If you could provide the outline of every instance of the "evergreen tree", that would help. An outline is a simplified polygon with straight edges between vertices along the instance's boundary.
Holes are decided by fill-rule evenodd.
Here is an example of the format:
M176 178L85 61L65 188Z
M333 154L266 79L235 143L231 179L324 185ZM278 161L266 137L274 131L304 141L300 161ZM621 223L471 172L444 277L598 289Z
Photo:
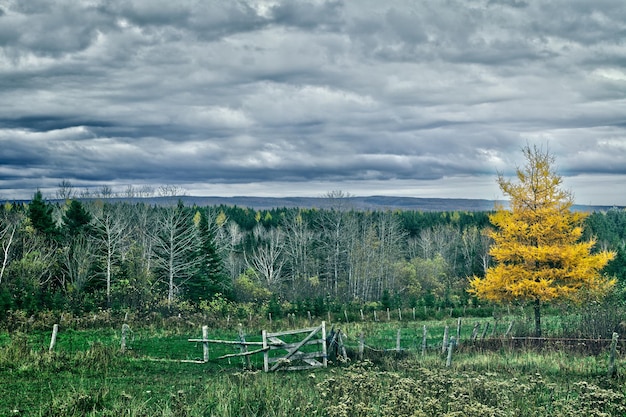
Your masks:
M53 207L48 204L43 198L41 191L37 190L28 207L28 214L32 227L41 234L50 239L54 239L58 238L58 230L55 222L53 218Z
M86 210L81 202L77 200L72 200L70 203L68 208L63 217L66 235L71 238L87 230L92 219L91 214Z
M227 276L224 271L222 260L218 253L217 248L215 243L216 239L214 228L210 225L205 210L199 210L199 216L196 215L198 232L198 249L196 255L198 261L198 265L194 276L187 284L187 298L197 301L210 298L219 293L230 297L231 290Z

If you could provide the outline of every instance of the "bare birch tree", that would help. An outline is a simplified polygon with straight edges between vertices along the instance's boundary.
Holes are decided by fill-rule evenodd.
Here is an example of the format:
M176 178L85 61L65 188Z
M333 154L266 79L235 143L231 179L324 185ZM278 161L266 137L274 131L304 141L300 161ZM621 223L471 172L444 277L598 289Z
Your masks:
M110 304L111 300L111 293L113 269L118 259L121 249L126 242L130 234L128 213L122 211L124 207L120 203L114 204L105 203L100 205L94 212L93 222L96 230L95 237L102 249L104 261L104 273L106 284L106 289L107 303Z
M246 260L251 267L260 275L268 289L274 291L278 288L283 278L282 271L285 261L284 253L285 245L285 236L281 229L275 228L267 229L258 223L253 230L253 234L257 243L252 250L252 254L246 255Z
M293 211L283 220L282 225L285 231L286 244L285 247L286 265L289 272L289 279L291 282L291 291L296 292L298 287L306 280L311 277L311 248L315 235L303 218L301 211Z
M168 291L167 296L168 307L171 305L179 289L190 277L196 262L193 256L196 239L191 213L183 207L181 202L177 206L173 206L160 208L155 222L154 239L156 261L166 283Z
M2 264L0 268L0 285L2 282L5 271L12 257L12 249L14 245L17 231L25 216L23 213L14 211L13 206L7 203L2 210L2 215L0 218L0 240L2 248Z

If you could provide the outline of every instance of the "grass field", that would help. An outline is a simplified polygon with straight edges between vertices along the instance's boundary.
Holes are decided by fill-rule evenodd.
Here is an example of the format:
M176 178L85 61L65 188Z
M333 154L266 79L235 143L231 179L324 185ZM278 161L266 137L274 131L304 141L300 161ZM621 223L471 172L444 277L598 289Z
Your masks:
M120 353L120 330L108 327L77 330L61 328L55 350L49 353L50 332L42 330L8 334L0 332L0 416L372 416L626 416L625 381L626 363L622 354L618 354L617 377L607 378L608 352L592 355L554 349L515 349L475 350L468 340L475 319L468 319L463 331L461 348L454 355L452 366L447 368L441 350L441 339L445 324L456 332L456 319L429 322L337 323L346 335L348 348L356 347L359 333L365 334L367 344L382 350L395 348L397 329L401 330L403 352L375 352L369 360L332 366L325 370L264 374L260 357L254 360L252 370L245 370L241 358L198 364L179 362L202 358L202 344L187 342L188 338L200 338L201 332L191 326L163 329L156 326L136 327L128 337L128 352ZM210 338L236 340L237 326L226 329L211 329ZM210 358L235 351L232 346L210 345ZM428 327L428 352L421 356L422 326ZM246 329L247 340L260 340L260 329ZM287 323L273 323L276 328Z

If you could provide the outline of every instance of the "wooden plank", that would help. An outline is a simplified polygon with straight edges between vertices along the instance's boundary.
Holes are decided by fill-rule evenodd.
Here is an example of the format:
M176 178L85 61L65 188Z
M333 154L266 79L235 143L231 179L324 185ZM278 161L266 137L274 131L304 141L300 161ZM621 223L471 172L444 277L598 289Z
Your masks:
M257 350L251 351L242 352L233 354L229 354L218 357L217 359L222 359L236 357L240 357L253 355L259 353L265 352L270 349L269 347L265 347Z
M297 351L316 335L322 328L322 326L318 326L320 327L315 328L309 335L294 347L293 349L289 350L288 354L284 357L283 358L284 361L288 361ZM278 362L274 364L270 370L274 371L275 370L280 366L280 362Z
M272 336L268 336L268 340L270 341L272 345L276 346L280 346L285 345L285 342L281 340L276 337Z
M289 350L298 346L299 342L295 343L286 343L282 345L277 345L275 344L269 345L274 349ZM309 341L304 345L313 345L325 343L322 339L316 339L314 340Z
M206 343L225 344L240 345L244 345L248 346L255 345L262 346L264 342L253 342L231 341L222 340L202 339L188 339L188 342Z
M272 333L267 333L268 338L273 337L278 337L287 335L291 335L305 333L310 333L314 331L316 331L316 332L320 330L321 326L317 326L319 327L314 327L302 329L292 330L280 332Z
M294 355L289 361L303 360L308 359L323 358L323 353L321 352L313 352L307 353L299 352L295 354ZM273 358L269 358L269 362L272 363L280 362L281 361L285 361L285 357L275 357Z
M321 368L324 365L316 366L307 365L304 365L300 366L289 366L285 368L284 368L281 370L288 371L305 371L309 369Z

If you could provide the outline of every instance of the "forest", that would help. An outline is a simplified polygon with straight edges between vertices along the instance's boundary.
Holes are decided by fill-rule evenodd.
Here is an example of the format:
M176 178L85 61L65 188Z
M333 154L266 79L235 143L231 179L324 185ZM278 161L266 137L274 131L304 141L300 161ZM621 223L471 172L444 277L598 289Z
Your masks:
M479 302L467 290L469 278L482 276L492 263L489 254L491 242L486 231L490 227L489 212L371 211L353 209L342 192L328 194L329 208L319 209L280 208L264 210L222 205L206 207L186 206L173 195L167 204L154 205L133 201L71 197L49 201L38 190L28 204L7 202L0 206L0 319L10 311L21 310L30 313L46 310L69 311L83 313L104 309L132 309L136 311L172 310L237 303L284 311L306 310L321 314L333 305L353 305L359 308L436 307L473 307ZM626 211L621 208L591 213L584 221L584 239L595 237L597 250L612 250L617 254L602 272L626 283Z

